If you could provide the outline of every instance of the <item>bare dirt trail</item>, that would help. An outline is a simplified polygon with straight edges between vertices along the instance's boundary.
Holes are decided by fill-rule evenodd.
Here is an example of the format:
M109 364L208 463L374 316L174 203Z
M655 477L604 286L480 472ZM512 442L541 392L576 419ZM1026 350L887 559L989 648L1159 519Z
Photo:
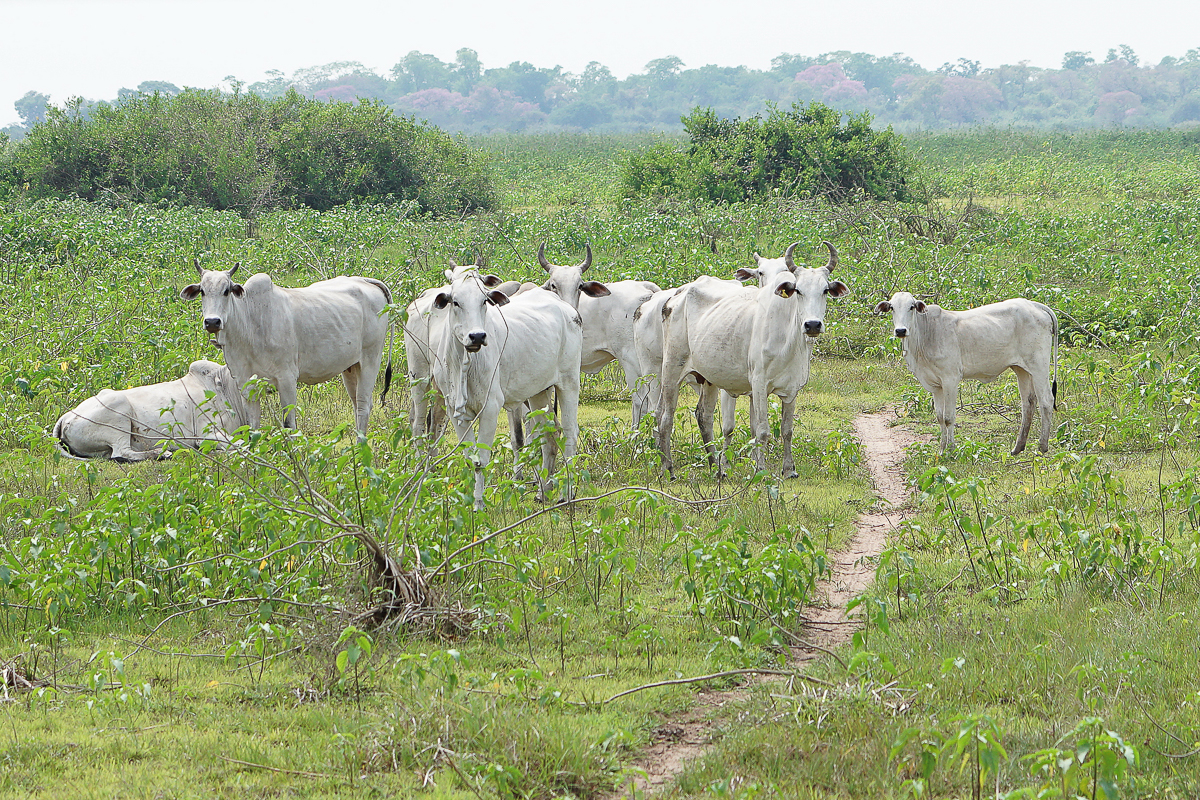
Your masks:
M804 638L816 646L792 648L792 663L798 667L822 655L821 650L830 650L850 641L858 623L845 612L847 603L866 589L874 579L874 560L884 549L888 535L910 512L906 507L910 494L902 468L906 448L920 438L906 427L888 427L897 418L893 409L873 413L861 413L852 421L855 433L864 451L864 461L881 502L876 508L860 514L856 521L856 533L844 551L831 554L833 576L819 585L827 600L826 605L807 608ZM691 760L704 754L711 746L714 712L726 704L739 702L748 696L745 688L726 691L700 692L691 708L663 721L653 733L653 744L633 765L646 772L633 783L639 796L652 796L672 782ZM633 797L627 787L614 797Z

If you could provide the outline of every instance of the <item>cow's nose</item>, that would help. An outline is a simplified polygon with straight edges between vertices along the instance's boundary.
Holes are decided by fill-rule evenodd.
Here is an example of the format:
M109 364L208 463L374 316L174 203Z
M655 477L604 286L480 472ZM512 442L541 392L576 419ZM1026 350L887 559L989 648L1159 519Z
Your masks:
M482 346L486 344L487 333L483 331L473 331L468 333L468 338L469 344L474 345Z
M804 323L804 333L810 336L818 336L822 331L823 324L821 320L809 320Z
M208 332L213 333L220 331L222 324L222 318L212 317L204 319L204 327Z
M907 328L895 328L895 336L898 338L905 338L907 334Z

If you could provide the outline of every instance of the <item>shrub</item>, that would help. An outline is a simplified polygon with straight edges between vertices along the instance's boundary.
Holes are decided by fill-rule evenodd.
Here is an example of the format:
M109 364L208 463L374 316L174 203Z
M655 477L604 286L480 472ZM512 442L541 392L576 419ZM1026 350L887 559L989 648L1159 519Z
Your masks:
M9 185L28 183L34 196L115 197L134 202L159 202L235 210L248 219L270 209L303 206L323 210L355 200L376 201L416 200L424 211L447 214L493 206L494 194L485 157L430 126L397 116L377 101L321 103L292 92L271 101L253 94L223 95L217 91L187 90L177 96L134 94L112 106L100 105L85 120L78 108L53 109L15 149Z
M908 180L913 165L899 137L891 130L873 131L870 114L848 115L843 125L841 113L816 101L803 109L795 103L789 111L771 108L766 118L756 116L745 120L720 118L712 109L698 109L682 120L692 142L685 152L661 144L628 159L621 183L625 196L680 195L700 200L738 202L776 194L805 197L822 197L841 203L868 198L905 201L912 198Z

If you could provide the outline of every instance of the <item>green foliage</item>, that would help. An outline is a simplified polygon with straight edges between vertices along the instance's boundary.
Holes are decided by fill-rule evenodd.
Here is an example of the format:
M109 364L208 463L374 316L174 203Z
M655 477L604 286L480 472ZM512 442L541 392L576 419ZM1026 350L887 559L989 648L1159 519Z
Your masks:
M849 116L843 125L841 113L815 101L804 109L794 103L790 111L771 106L765 119L759 115L745 120L722 119L711 109L696 109L682 120L691 142L685 154L661 144L630 158L622 183L626 197L676 195L698 200L732 203L775 195L804 198L817 197L840 203L865 199L906 201L913 197L911 182L912 164L899 137L889 130L873 131L869 112Z
M85 119L78 108L50 109L46 120L34 127L13 153L8 188L28 183L31 195L206 206L218 210L231 209L249 219L271 209L304 206L321 210L355 201L415 201L423 211L447 215L491 206L495 199L485 158L432 127L395 115L378 101L323 103L303 98L294 91L271 101L255 95L190 89L179 94L133 94L112 106L102 104Z

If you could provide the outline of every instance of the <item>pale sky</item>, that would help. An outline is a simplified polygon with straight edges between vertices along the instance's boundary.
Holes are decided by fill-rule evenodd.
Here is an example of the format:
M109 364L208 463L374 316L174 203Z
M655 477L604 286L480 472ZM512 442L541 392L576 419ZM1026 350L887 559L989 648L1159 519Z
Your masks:
M578 73L592 60L605 64L619 79L642 71L649 60L678 55L688 68L712 64L767 69L772 58L784 52L812 55L843 49L886 56L901 51L928 69L966 57L986 68L1028 60L1035 67L1059 68L1065 51L1090 51L1098 61L1119 44L1129 44L1146 65L1200 46L1200 4L1193 0L1091 1L1063 0L874 0L809 2L770 0L602 0L598 2L521 0L336 1L280 0L0 0L0 127L19 120L12 103L31 89L49 94L55 105L76 94L91 99L113 99L121 87L134 88L144 80L165 80L181 86L216 88L230 74L249 85L274 68L290 75L297 69L345 60L358 61L384 75L409 51L418 50L450 62L460 47L476 49L486 69L519 60Z

